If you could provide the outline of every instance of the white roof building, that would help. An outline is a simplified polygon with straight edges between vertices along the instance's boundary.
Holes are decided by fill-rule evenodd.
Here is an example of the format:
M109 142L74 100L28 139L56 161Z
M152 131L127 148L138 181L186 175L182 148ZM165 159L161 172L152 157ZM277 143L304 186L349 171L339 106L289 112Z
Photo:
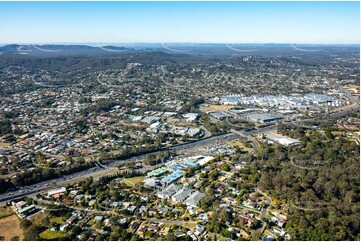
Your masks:
M67 192L66 191L66 188L65 187L61 187L61 188L50 190L48 192L48 196L50 197L56 194L63 193Z

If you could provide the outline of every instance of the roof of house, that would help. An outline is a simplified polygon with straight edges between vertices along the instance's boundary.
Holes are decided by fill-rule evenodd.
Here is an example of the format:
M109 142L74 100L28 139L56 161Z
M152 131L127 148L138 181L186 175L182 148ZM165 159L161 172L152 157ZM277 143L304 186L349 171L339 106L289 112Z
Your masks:
M198 191L195 192L189 196L187 200L186 199L185 204L193 206L198 206L199 201L205 196L205 194Z
M180 202L180 201L184 201L194 190L184 187L182 189L177 192L172 196L172 200Z

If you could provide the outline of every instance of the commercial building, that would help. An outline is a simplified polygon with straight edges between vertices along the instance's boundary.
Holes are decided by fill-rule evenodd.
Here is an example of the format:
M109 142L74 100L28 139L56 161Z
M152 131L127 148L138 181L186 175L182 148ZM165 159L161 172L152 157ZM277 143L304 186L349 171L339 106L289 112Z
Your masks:
M198 191L196 191L190 195L185 202L186 205L189 206L194 207L198 207L198 204L201 199L205 196L205 194Z
M282 117L276 115L264 113L253 113L242 116L244 117L244 118L254 122L263 123L277 122L278 121L282 119Z
M208 114L220 120L223 120L230 116L230 115L227 114L227 113L219 111L209 111Z
M65 187L61 187L61 188L50 190L48 192L48 197L51 198L49 197L53 198L57 198L64 195L66 193L66 189Z
M29 205L31 206L27 206L17 211L16 211L19 216L19 217L24 218L25 218L36 211L37 209L38 208L34 205Z
M161 180L163 184L170 184L175 181L182 177L183 171L181 170L177 170L175 171L169 175L165 177Z
M177 185L173 184L170 185L163 190L158 192L157 196L160 198L164 199L168 199L169 198L174 194L181 189L181 187Z
M200 116L198 113L186 113L188 114L184 114L183 116L186 120L188 122L194 122L198 120Z
M182 189L175 193L172 197L172 201L177 202L183 202L194 190L186 188L187 187L183 187Z
M167 172L171 172L174 170L165 166L162 167L161 167L152 171L147 173L147 177L156 177L161 175Z
M285 146L291 146L300 145L301 142L299 140L274 134L268 134L267 136L266 134L266 139L269 141L273 142L278 143Z

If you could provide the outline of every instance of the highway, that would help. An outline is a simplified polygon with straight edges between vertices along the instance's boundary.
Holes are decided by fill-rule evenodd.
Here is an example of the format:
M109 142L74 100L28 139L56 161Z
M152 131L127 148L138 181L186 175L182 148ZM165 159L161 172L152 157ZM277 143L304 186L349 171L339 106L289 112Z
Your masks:
M129 163L134 163L142 161L145 157L148 154L156 153L160 151L156 151L149 153L137 156L127 159L114 161L103 167L93 167L86 170L71 174L72 175L67 175L54 179L23 187L17 190L2 194L0 194L0 202L5 202L9 200L39 193L62 185L71 182L93 176L98 176L112 171L119 165ZM192 150L197 149L202 146L206 146L215 143L235 139L240 135L249 139L253 142L254 148L253 152L255 155L258 146L250 136L277 129L277 125L271 125L266 127L250 131L238 131L232 130L232 133L229 133L221 135L208 137L195 141L164 148L160 150L165 151L167 150L175 152L189 151ZM345 110L337 113L330 114L329 117L333 118L345 116L360 109L358 108L354 108L349 110ZM293 121L287 123L300 123L315 120L315 118L305 120ZM146 169L151 169L156 167L149 167Z
M101 167L93 167L86 170L74 173L70 175L66 175L61 177L27 186L25 186L17 190L6 193L0 195L0 202L5 202L16 198L20 198L25 196L32 195L49 190L80 179L84 179L91 176L98 176L105 173L110 172L115 169L119 165L129 163L135 163L143 160L147 154L141 155L137 156L127 159L114 161L105 166ZM237 138L238 136L229 132L228 134L219 135L201 139L200 140L188 143L176 145L162 149L162 151L169 150L175 152L179 152L187 150L191 150L199 148L200 146L204 146L212 144L215 142L230 140ZM158 166L149 166L151 167L144 168L143 171L153 169ZM155 151L148 154L160 152L161 151Z

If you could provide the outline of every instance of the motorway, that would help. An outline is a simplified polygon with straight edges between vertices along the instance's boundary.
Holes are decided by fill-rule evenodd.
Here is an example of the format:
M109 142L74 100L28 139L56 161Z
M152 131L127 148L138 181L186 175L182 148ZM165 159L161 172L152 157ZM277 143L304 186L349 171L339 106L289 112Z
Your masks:
M114 161L105 166L99 167L93 167L86 170L75 173L50 180L27 186L21 187L20 189L6 193L0 195L0 202L5 202L9 200L39 193L74 181L92 176L99 176L115 169L118 165L138 162L143 160L147 154L141 155L127 159ZM246 132L232 130L232 133L209 137L195 141L164 148L160 151L165 151L167 150L175 152L189 151L197 149L202 146L206 146L215 143L235 139L239 136L250 138L249 136L270 131L276 129L277 125L271 125L266 127ZM329 115L331 118L340 117L347 115L360 109L358 108L354 108ZM308 119L307 120L293 121L288 123L300 123L313 120L316 118ZM254 143L254 152L257 152L258 145ZM155 168L150 166L146 168L147 170ZM160 152L159 151L155 151L148 154ZM251 138L252 142L256 142L252 138Z
M50 180L45 181L31 185L22 187L20 189L6 193L0 195L0 202L5 202L16 198L20 198L25 196L32 195L43 192L47 190L55 188L65 184L73 182L80 179L84 179L91 176L99 176L103 174L108 173L115 170L118 165L129 163L135 163L140 161L144 159L147 154L137 156L127 159L114 161L110 163L106 166L100 167L93 167L86 170L74 173L70 175L66 175L61 177ZM238 137L236 134L229 133L223 135L215 136L188 143L176 145L162 149L163 151L167 150L175 152L181 152L187 150L191 150L199 148L200 146L204 146L212 144L215 142L230 140L234 139ZM151 166L142 169L144 171L156 168L158 166ZM156 153L160 151L156 151L151 153Z

